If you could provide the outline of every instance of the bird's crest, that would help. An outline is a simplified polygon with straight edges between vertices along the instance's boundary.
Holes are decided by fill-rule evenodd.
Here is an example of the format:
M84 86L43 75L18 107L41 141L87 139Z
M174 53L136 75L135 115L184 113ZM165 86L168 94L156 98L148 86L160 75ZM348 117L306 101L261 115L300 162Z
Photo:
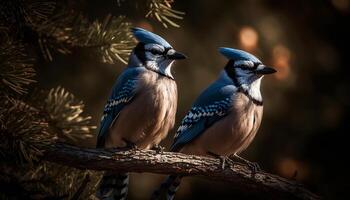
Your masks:
M161 45L167 48L170 48L171 46L166 40L159 36L153 33L148 31L141 28L135 27L136 28L132 28L131 30L135 38L140 42L145 43L143 44L148 44L152 43Z
M219 52L227 58L231 60L236 60L234 61L243 60L247 60L251 61L255 63L261 63L261 61L253 55L249 53L242 50L235 49L231 48L224 47L220 47L219 50Z

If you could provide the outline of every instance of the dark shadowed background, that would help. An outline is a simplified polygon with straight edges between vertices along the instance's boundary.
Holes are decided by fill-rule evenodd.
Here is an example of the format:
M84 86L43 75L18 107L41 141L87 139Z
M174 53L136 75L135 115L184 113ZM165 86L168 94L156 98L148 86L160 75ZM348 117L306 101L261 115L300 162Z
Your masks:
M143 13L139 13L135 10L129 11L126 6L118 7L114 1L90 1L81 2L81 9L92 19L102 19L108 13L115 15L126 14L133 23L161 35L178 50L188 55L187 60L177 62L173 68L179 91L179 102L176 127L199 93L219 75L227 60L217 52L217 47L224 46L243 49L256 55L267 65L275 67L278 72L272 76L265 77L261 88L264 99L264 115L262 124L254 141L242 156L252 161L257 161L264 170L289 178L296 174L296 179L304 184L313 191L331 199L346 199L350 185L348 165L345 161L348 157L348 141L345 136L350 133L348 108L350 103L348 63L349 24L350 0L313 0L309 1L249 0L242 1L178 0L173 4L175 9L186 12L184 20L178 21L182 28L165 28L159 23L145 19ZM49 63L38 72L40 85L44 88L48 88L62 85L86 103L86 114L92 115L94 123L98 125L104 105L115 80L125 66L121 63L113 65L102 64L89 51L79 50L70 55L56 54L55 62ZM177 199L243 199L230 184L189 177L184 179L178 192ZM130 199L146 199L162 180L164 176L148 174L133 174L129 194ZM170 146L174 133L174 129L162 144L166 147Z

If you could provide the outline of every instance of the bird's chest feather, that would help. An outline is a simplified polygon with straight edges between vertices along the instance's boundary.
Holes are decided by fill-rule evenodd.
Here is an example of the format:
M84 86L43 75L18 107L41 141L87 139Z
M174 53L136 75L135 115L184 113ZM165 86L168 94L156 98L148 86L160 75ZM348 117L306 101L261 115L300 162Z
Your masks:
M131 103L126 106L120 113L116 122L113 126L111 136L115 136L116 138L114 143L119 144L120 139L124 138L134 143L141 148L148 148L160 142L164 138L165 138L169 130L174 126L177 103L177 89L175 81L166 77L162 76L150 71L151 72L146 72L140 75L138 79L136 94Z
M230 143L228 148L235 153L240 152L247 148L254 138L256 134L261 123L263 111L263 106L255 104L255 103L242 93L239 93L232 98L234 98L232 106L226 120L228 120L228 127L229 132L221 136L227 139Z
M151 118L156 119L164 119L168 115L175 114L176 110L177 102L177 87L175 81L166 77L153 72L148 72L141 75L138 82L139 87L138 88L137 94L135 98L136 101L142 101L143 103L141 104L146 114L152 115Z
M230 112L233 114L229 114L232 120L232 125L234 130L238 130L242 132L247 134L251 132L259 127L261 122L263 111L263 106L259 105L256 104L243 94L239 92L234 98L234 99L231 110Z
M243 151L252 141L260 125L263 111L263 107L255 104L250 100L243 94L238 93L234 97L233 101L232 106L230 110L227 115L217 122L211 126L195 141L189 147L185 147L185 151L192 153L199 154L207 154L207 152L211 152L220 155L229 155Z

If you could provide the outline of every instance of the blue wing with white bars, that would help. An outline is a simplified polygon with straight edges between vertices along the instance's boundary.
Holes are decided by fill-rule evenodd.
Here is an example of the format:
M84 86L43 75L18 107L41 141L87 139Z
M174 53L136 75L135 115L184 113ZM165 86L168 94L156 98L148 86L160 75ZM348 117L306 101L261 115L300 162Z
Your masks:
M173 144L171 147L171 151L177 151L185 144L190 142L200 135L210 126L217 121L226 116L232 104L232 96L236 89L235 86L231 85L223 84L219 82L215 82L204 91L197 99L193 105L191 109L187 114L183 120L176 133Z
M131 102L136 93L137 81L138 76L144 69L140 67L134 67L132 68L126 68L118 78L114 86L113 86L111 95L105 106L102 118L101 117L100 128L99 133L97 139L97 147L103 147L104 145L105 138L108 132L108 130L117 116L118 116L123 107Z

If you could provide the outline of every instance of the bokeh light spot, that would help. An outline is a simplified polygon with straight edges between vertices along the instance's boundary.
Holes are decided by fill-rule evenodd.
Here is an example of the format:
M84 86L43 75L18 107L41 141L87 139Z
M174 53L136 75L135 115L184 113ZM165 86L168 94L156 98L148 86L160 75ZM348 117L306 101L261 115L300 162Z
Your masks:
M273 49L273 55L272 53L273 61L273 67L275 67L277 71L277 73L275 73L275 77L280 80L286 79L289 76L290 72L290 59L291 55L290 50L286 47L282 45L276 45Z
M336 9L337 9L341 11L348 11L349 7L349 0L333 0L331 1L333 5Z
M268 16L263 18L258 22L258 29L262 39L263 40L265 44L275 44L281 41L281 37L283 34L281 25L277 17Z
M239 33L239 38L240 44L242 49L247 50L253 50L257 47L258 39L258 34L254 28L246 26L248 27L242 27Z
M305 179L308 174L308 168L306 164L300 161L296 160L292 158L282 158L277 164L277 169L280 175L287 178L295 178L299 180L301 180Z

